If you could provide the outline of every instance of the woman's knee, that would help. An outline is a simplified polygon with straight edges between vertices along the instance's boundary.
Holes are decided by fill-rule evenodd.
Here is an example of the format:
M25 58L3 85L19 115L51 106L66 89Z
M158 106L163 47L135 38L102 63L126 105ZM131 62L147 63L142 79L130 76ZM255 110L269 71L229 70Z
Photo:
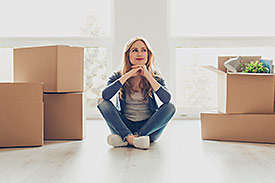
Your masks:
M98 99L97 103L98 103L97 107L102 111L107 111L116 109L115 108L115 107L111 101L110 100L106 100L102 98Z
M107 104L105 105L109 105L112 104L110 105L114 104L109 100L106 100L103 98L99 98L97 102L97 105L100 105L101 103L101 106Z
M176 108L174 104L170 102L168 103L166 103L161 106L161 107L166 109L164 110L170 113L173 114L176 112Z
M98 105L104 100L103 98L99 98L97 102L97 106Z

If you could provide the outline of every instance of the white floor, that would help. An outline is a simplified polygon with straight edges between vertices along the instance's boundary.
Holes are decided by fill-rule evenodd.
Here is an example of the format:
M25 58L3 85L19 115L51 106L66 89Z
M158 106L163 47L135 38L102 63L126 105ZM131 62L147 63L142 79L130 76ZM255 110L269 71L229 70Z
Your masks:
M173 182L200 183L200 182L209 183L275 183L275 145L271 144L243 143L234 142L202 141L200 137L200 121L185 121L173 120L166 129L158 142L152 144L150 150L141 150L133 148L113 148L108 146L106 142L106 136L110 134L104 121L87 121L87 135L85 139L81 141L47 141L44 146L40 147L26 148L0 148L0 183L98 183L102 182L111 183L128 183L132 182L137 183L163 183Z

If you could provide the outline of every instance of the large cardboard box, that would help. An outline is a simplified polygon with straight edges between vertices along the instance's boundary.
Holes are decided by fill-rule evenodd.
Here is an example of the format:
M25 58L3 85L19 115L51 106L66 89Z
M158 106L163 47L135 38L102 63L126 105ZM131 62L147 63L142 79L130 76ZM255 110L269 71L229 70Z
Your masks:
M235 141L256 142L271 143L275 143L275 114L225 114L217 112L209 112L207 113L201 113L201 135L202 139L207 140L214 140Z
M43 83L0 83L0 143L0 147L6 147L29 146L43 146L43 128L44 124L43 122L44 118L43 113Z
M226 72L226 68L224 66L224 62L232 57L220 56L218 59L218 68L211 66L203 66L206 68L218 74L218 81L217 85L218 89L218 94L217 98L218 102L218 110L224 113L230 114L239 113L274 113L274 74L247 73L234 73ZM260 60L261 56L243 56L241 62L244 63L251 61Z
M83 92L84 62L84 48L79 47L61 46L45 46L41 47L14 48L14 81L37 82L44 82L44 92Z
M62 94L44 94L45 110L45 115L44 138L45 140L54 139L60 140L71 139L80 140L84 138L85 134L85 121L84 102L85 102L83 93L66 93Z

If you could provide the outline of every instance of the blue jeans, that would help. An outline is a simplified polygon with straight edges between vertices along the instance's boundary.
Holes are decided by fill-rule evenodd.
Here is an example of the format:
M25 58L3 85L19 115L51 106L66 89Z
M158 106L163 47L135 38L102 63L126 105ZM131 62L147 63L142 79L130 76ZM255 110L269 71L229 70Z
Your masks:
M97 105L98 108L110 129L111 133L117 134L121 136L124 142L128 136L128 135L132 135L136 134L140 136L150 136L150 141L152 142L158 139L171 118L174 114L176 110L175 106L171 103L162 104L157 111L152 114L150 118L142 121L134 122L128 119L115 107L111 101L107 100L103 100L99 105Z

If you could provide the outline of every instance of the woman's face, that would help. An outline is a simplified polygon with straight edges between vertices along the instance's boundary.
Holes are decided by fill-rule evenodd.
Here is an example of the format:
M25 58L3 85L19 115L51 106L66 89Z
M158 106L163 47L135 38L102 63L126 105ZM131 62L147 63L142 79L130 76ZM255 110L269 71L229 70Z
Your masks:
M132 46L129 51L130 51L129 54L129 58L132 65L145 65L147 62L148 55L148 51L145 45L142 41L136 41Z

